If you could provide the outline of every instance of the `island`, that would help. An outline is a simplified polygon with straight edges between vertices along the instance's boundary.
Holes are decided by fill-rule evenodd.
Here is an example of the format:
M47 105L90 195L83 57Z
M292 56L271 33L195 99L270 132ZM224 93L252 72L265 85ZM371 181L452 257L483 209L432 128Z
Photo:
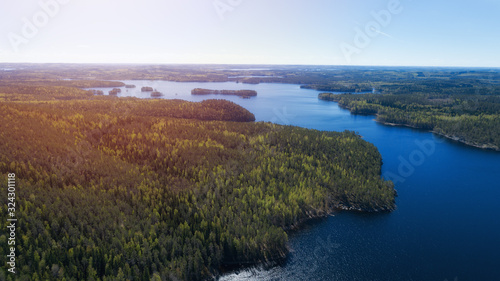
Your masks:
M104 92L101 90L89 90L93 93L95 94L93 95L104 95Z
M141 88L141 92L151 92L155 90L151 87L146 86Z
M151 92L151 97L160 97L164 95L160 92L158 91L155 91Z
M129 84L125 85L125 88L133 88L137 87L134 85Z
M244 98L251 98L249 97L257 96L257 92L253 90L213 90L200 88L196 88L191 91L192 96L193 95L231 95L238 96Z
M121 93L121 89L117 88L113 88L110 92L109 90L109 95L113 95L115 96L119 93Z

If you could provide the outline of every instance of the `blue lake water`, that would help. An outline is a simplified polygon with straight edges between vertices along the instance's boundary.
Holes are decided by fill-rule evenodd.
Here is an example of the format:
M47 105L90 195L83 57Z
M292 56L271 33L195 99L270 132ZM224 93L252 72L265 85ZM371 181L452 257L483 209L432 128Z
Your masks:
M366 140L376 145L383 157L383 175L395 181L398 194L397 201L397 210L391 213L377 214L365 214L342 212L308 223L299 231L290 234L289 242L292 252L284 264L270 268L252 268L226 274L219 280L450 280L500 280L500 153L474 148L436 136L428 132L407 128L386 126L373 121L374 116L356 116L338 107L336 103L317 100L318 91L302 89L297 85L281 84L195 83L182 83L162 81L122 81L138 87L133 89L122 88L121 96L150 97L150 93L140 93L141 86L150 86L163 93L163 98L175 98L193 101L215 98L224 98L239 104L255 114L257 121L267 121L321 130L337 131L350 130L357 131ZM258 96L248 99L231 96L193 96L189 93L193 88L222 89L249 89L258 91ZM105 93L112 88L104 88Z

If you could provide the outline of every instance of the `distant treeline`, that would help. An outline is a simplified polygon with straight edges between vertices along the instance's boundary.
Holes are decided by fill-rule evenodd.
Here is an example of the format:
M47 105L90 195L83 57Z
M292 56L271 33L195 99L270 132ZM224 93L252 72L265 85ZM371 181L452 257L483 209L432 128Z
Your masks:
M68 80L46 79L34 79L32 80L22 80L22 84L24 86L59 86L81 88L93 88L108 87L121 87L126 85L122 82L114 81L86 80ZM0 79L0 87L5 86L20 86L21 84L19 81L6 79L4 80Z
M349 92L365 92L370 91L374 88L381 93L404 93L425 91L430 92L439 92L451 89L472 93L479 89L500 87L500 71L496 69L452 68L399 67L353 66L301 66L267 65L263 66L209 65L113 65L109 64L95 65L87 64L83 65L65 64L0 64L0 66L11 70L0 72L0 81L11 80L44 80L49 78L53 80L71 79L78 80L159 80L186 82L225 82L232 81L246 83L283 83L304 85L308 88L324 91ZM112 85L107 87L116 87L119 85Z

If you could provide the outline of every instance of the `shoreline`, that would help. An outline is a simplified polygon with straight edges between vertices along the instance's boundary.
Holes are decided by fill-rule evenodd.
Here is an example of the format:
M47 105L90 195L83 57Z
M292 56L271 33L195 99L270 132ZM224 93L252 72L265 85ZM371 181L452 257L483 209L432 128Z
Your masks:
M355 115L376 116L377 118L374 119L374 121L383 125L391 126L406 127L414 129L426 131L456 142L469 146L485 150L490 150L500 152L500 147L490 144L477 144L463 139L459 137L438 132L434 130L429 130L411 125L407 124L400 124L388 122L377 120L378 117L378 113L374 114L358 114L352 113L351 108L339 104L339 101L335 100L329 100L320 98L321 100L335 102L340 108L344 109L349 110L351 114Z
M470 142L462 139L458 137L454 136L447 135L433 130L434 131L428 131L448 139L454 141L470 146L481 149L486 150L491 150L495 151L500 152L500 148L494 145L490 144L483 144L481 145Z
M482 144L482 145L470 142L461 138L457 137L458 136L449 135L433 130L429 130L410 125L406 124L399 124L382 121L375 119L373 120L381 124L389 126L402 127L406 127L414 129L421 130L432 133L447 139L450 140L469 146L485 150L491 150L500 152L500 148L491 144Z
M320 214L313 215L309 214L303 218L298 220L295 224L282 228L287 234L293 233L301 231L306 223L327 218L328 217L334 217L338 213L345 211L355 213L388 213L396 210L396 204L391 208L364 209L362 208L348 207L338 202L336 205L331 207L328 211ZM222 265L217 274L212 276L213 280L217 280L222 276L242 270L249 269L261 266L265 268L275 266L287 260L289 255L294 250L290 248L287 241L286 249L287 247L287 252L279 252L274 258L267 260L262 260L238 262L230 263Z

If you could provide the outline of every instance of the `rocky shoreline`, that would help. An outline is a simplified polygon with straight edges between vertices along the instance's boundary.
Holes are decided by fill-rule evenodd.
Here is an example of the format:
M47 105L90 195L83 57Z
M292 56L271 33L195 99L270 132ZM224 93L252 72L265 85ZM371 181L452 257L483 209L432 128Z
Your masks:
M499 151L500 153L500 148L494 145L490 144L479 144L473 143L463 139L456 136L452 136L448 135L435 131L429 131L431 132L438 135L448 139L462 143L466 145L482 149L489 150Z
M301 230L305 223L318 219L325 218L341 211L346 211L364 213L390 212L396 209L395 205L391 208L385 208L365 209L358 207L347 206L341 203L338 203L327 212L322 212L315 214L310 213L306 216L300 219L294 224L283 228L287 233L299 231ZM278 264L283 261L286 260L291 250L288 244L286 246L287 251L280 251L274 256L270 258L262 259L251 261L245 261L225 262L219 270L221 271L217 275L213 276L214 278L230 272L259 266L269 267Z

